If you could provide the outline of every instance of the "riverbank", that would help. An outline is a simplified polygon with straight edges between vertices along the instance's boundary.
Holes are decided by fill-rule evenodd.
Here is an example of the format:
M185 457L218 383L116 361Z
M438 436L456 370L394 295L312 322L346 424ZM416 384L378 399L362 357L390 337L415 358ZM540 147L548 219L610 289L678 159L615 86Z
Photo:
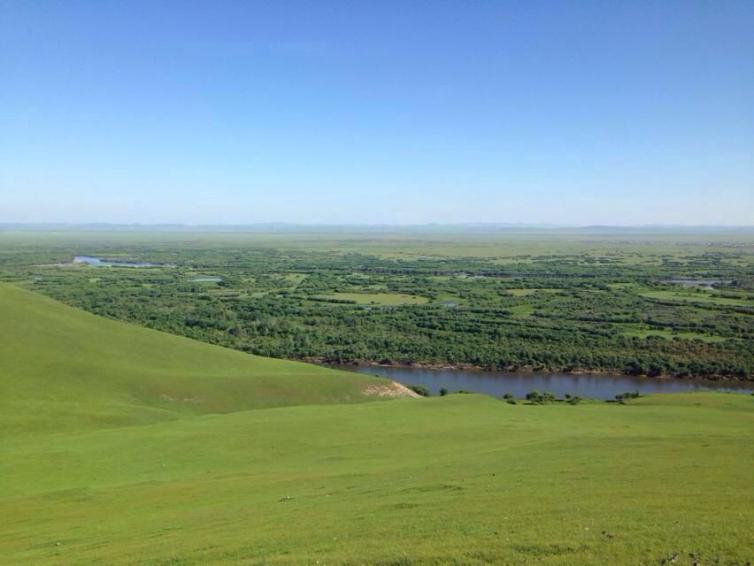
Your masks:
M308 357L300 360L309 363L331 367L369 368L371 367L384 368L466 371L488 372L503 374L548 374L585 375L611 377L629 377L659 379L677 379L700 380L737 383L754 383L754 375L741 377L717 374L680 374L660 373L651 375L627 373L603 368L556 368L538 367L526 365L518 366L508 366L504 368L488 367L473 364L457 363L452 364L446 363L410 362L363 360L348 362L331 361L325 358Z

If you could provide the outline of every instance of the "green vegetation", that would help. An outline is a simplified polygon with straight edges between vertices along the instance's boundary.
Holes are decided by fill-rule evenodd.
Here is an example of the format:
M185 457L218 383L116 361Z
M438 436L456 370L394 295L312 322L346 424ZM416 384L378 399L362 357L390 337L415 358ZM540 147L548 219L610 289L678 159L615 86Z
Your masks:
M275 564L456 563L660 564L678 555L677 564L744 564L752 555L751 526L754 515L751 461L754 456L754 403L749 396L693 394L633 400L627 406L600 404L529 406L470 395L345 406L299 407L190 418L154 425L13 441L4 446L1 508L4 524L0 550L8 561L32 563L56 562L159 563L203 564L220 561Z
M427 298L398 293L357 293L338 292L328 295L318 296L315 298L331 299L335 302L343 302L367 305L392 305L415 304L423 304L427 302Z
M422 385L410 385L407 387L413 391L420 396L424 397L428 397L430 396L430 392L428 388ZM444 393L447 394L447 391Z
M634 374L754 379L754 237L734 234L611 234L488 234L484 235L392 234L190 234L152 233L45 234L0 232L0 277L91 312L263 356L340 363L369 362L404 364L476 366L496 370L588 370ZM69 265L75 254L161 264L150 268ZM199 276L222 277L221 281L192 281Z
M0 341L0 429L3 433L60 431L145 424L175 419L185 416L297 404L328 403L365 400L366 389L384 387L386 381L295 362L256 357L179 337L100 318L24 290L0 284L0 322L3 337Z
M642 292L641 295L648 298L662 300L695 302L719 305L724 305L750 307L754 307L754 299L750 296L743 298L721 296L720 294L707 292L699 290L695 292L672 290L658 290Z
M625 336L642 338L653 337L660 337L668 339L695 339L707 342L722 342L726 338L695 332L679 332L671 330L659 329L652 329L630 328L621 333Z
M391 389L388 382L293 362L264 359L94 316L21 289L0 284L0 452L0 517L0 562L10 563L347 564L527 563L574 564L636 563L743 564L754 554L750 526L754 518L754 397L743 394L695 394L634 398L633 394L621 396L621 404L560 402L543 393L523 404L480 396L446 394L435 398L358 403Z
M542 392L534 390L526 394L526 400L533 404L545 404L554 403L556 400L555 396L551 393L546 391Z

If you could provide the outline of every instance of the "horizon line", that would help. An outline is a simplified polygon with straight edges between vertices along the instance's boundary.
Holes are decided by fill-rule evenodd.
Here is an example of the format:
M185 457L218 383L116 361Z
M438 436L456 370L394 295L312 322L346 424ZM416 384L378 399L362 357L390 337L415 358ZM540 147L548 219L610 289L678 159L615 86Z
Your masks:
M446 222L408 223L310 223L269 221L271 222L231 223L218 223L136 222L0 222L0 229L57 228L63 229L80 228L147 229L151 228L170 229L286 229L341 229L346 228L359 229L426 229L430 228L475 229L494 229L498 230L515 229L550 230L564 229L569 230L649 230L754 230L754 224L680 224L676 223L626 224L578 224L483 222Z

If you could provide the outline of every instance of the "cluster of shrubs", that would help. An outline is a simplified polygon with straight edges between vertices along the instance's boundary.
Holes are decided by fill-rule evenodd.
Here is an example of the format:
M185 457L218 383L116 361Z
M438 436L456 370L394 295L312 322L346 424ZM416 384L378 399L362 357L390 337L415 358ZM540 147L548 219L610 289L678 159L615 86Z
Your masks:
M580 403L582 399L578 396L573 396L567 393L564 397L565 397L566 402L570 404L575 405Z
M526 400L531 404L537 404L537 405L554 403L558 400L553 393L545 391L541 392L535 390L526 394ZM581 397L565 394L563 401L570 404L575 405L581 402ZM506 393L501 398L510 404L517 404L516 400L512 394Z
M615 395L615 401L621 404L625 404L625 400L638 398L641 396L638 390L631 392L626 392L619 394Z
M408 385L409 389L422 396L427 397L431 396L431 393L427 387L419 384L420 385ZM449 390L443 386L439 391L439 396L445 396L449 394ZM463 390L459 390L455 393L462 394L469 393L471 392Z
M556 398L554 394L547 391L541 392L534 390L526 394L526 400L533 404L549 404L555 402Z
M526 394L525 398L528 403L538 405L551 404L560 401L573 405L577 405L582 401L581 397L567 393L562 400L557 399L553 393L546 391L541 392L537 390L533 390ZM638 398L641 396L638 390L616 394L614 399L607 402L616 402L621 404L625 404L625 400ZM424 397L432 396L429 390L425 385L416 384L407 386L414 392ZM518 404L512 393L505 393L501 399L512 405ZM447 396L450 392L443 386L439 391L439 396ZM463 390L459 390L455 393L461 394L470 392Z
M410 385L407 387L419 395L425 397L429 397L431 394L428 388L423 385L417 384L419 385Z

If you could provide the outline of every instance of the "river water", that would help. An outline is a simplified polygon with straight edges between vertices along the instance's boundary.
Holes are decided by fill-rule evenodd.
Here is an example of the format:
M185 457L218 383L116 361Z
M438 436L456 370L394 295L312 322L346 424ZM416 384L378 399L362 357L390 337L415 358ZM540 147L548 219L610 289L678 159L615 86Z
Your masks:
M476 370L406 368L370 366L366 367L343 367L339 368L388 378L406 385L424 385L435 396L443 387L450 392L462 390L500 397L507 392L520 399L532 390L549 391L562 398L566 394L598 399L612 399L618 394L636 390L645 394L712 390L743 393L754 393L754 382L720 381L672 378L657 378L592 374L536 373L495 372Z

